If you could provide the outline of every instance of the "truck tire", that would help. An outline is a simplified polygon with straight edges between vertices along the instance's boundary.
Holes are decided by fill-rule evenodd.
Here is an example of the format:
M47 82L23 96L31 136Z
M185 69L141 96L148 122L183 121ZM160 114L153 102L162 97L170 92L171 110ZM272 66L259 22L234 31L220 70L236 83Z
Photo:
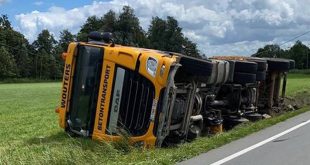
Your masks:
M289 60L290 64L290 69L295 69L295 61L293 60Z
M279 59L271 58L267 58L268 66L268 70L273 71L281 71L279 72L283 71L281 72L285 71L284 72L289 70L290 68L290 64L289 60Z
M257 71L266 71L267 69L267 61L259 58L248 58L247 60L251 62L253 62L257 63Z
M249 73L235 72L234 75L234 83L241 84L251 83L255 83L256 81L256 74Z
M239 61L235 61L235 67L234 71L236 72L249 73L255 74L257 71L257 64L255 62Z
M182 70L188 73L193 75L204 76L209 76L212 74L212 70L213 66L212 62L205 60L200 59L187 56L181 56L180 64L182 65Z
M266 78L266 71L258 71L256 74L256 81L264 81Z
M226 83L229 78L230 70L230 63L228 61L220 60L212 60L213 68L212 73L207 82L207 84L213 84L211 85L217 84L221 84Z

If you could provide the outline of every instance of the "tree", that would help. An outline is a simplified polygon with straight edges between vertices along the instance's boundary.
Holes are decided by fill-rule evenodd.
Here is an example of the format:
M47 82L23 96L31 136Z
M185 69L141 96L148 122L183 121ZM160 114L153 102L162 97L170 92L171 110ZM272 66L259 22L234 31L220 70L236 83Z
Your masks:
M305 69L309 67L308 64L309 66L308 56L310 52L309 48L300 41L296 41L294 45L292 46L288 52L290 56L291 59L295 60L296 65L296 68L301 69Z
M257 52L258 53L256 53L251 56L262 57L282 57L284 52L283 51L280 47L279 45L275 44L271 44L269 45L265 45L264 48L259 48Z
M57 43L53 36L51 35L47 29L43 30L42 31L38 36L37 41L36 39L33 43L34 47L38 50L40 50L44 49L47 53L52 54L54 49L55 44Z
M165 34L166 28L166 21L157 17L153 17L152 20L148 30L148 38L151 44L151 48L162 50L166 50L167 49L166 47L167 43L166 38L167 38Z
M121 13L120 12L119 18L117 24L116 37L116 42L121 44L124 45L142 47L147 47L148 45L148 41L145 35L145 33L140 25L139 20L136 16L135 17L134 11L131 7L127 6L124 6Z
M199 52L197 48L197 45L184 36L182 32L182 28L179 27L177 20L172 17L168 16L166 21L158 17L154 17L151 22L151 24L149 27L148 34L148 38L150 42L151 48L156 49L167 51L170 51L180 53L187 55L196 57L200 57Z
M60 37L57 45L55 48L55 55L51 60L56 64L51 66L55 68L54 75L54 79L58 79L62 77L63 68L64 66L64 62L62 58L61 59L61 55L63 52L67 52L68 47L69 43L74 41L75 39L75 35L74 35L66 29L61 32L60 33Z
M16 71L16 65L12 57L6 49L2 46L0 48L0 79L2 80L6 78L11 78L17 76L15 75Z
M87 37L90 32L94 31L98 31L103 25L100 19L101 18L99 18L95 16L90 16L92 17L88 17L85 24L83 25L82 26L80 31L77 35L77 40L80 41L87 41Z
M48 30L43 30L38 36L37 41L36 39L33 43L33 47L34 47L36 51L35 64L35 77L41 79L54 79L58 76L54 74L56 73L61 73L61 72L57 66L55 58L56 54L55 47L56 43L57 43L53 36L50 34Z
M62 52L67 51L67 50L69 43L74 41L75 39L75 35L74 35L66 29L60 32L60 36L59 36L60 38L58 42L58 46L60 46Z
M6 15L2 15L2 17L0 17L0 45L5 47L9 54L11 54L13 59L16 64L17 67L14 74L17 77L29 77L31 73L30 72L30 60L28 54L27 45L30 45L29 44L26 38L22 34L16 31L12 28L10 23Z
M285 50L281 49L279 45L272 44L270 45L266 45L262 48L257 49L257 53L256 53L251 56L260 57L271 57L282 58L291 59L295 60L295 67L298 69L304 69L309 68L309 57L310 49L300 41L296 41L294 45L288 50Z
M114 11L110 10L102 17L101 16L102 27L98 30L101 31L106 32L110 32L114 33L116 31L117 27L117 20L116 13Z
M0 30L7 29L12 29L10 21L8 20L8 16L6 15L1 15L0 20Z
M91 31L110 32L114 34L116 43L124 45L142 47L148 47L149 43L145 33L139 23L139 19L135 15L133 9L128 6L124 6L121 12L117 18L115 11L109 10L106 14L99 18L94 16L89 17L86 22L82 27L80 31L77 36L79 41L87 41L87 36Z
M17 67L17 77L20 77L27 78L31 77L31 59L29 55L28 48L27 50L28 41L27 43L20 45L16 55L15 56L15 60Z
M197 48L197 47L196 43L194 43L191 41L186 37L185 36L183 43L183 51L185 52L182 52L186 55L194 57L201 58L201 57Z
M177 20L172 17L168 16L167 19L167 25L165 33L166 31L166 36L168 40L167 49L173 51L178 52L182 52L183 42L184 38L183 35L182 30L179 26Z

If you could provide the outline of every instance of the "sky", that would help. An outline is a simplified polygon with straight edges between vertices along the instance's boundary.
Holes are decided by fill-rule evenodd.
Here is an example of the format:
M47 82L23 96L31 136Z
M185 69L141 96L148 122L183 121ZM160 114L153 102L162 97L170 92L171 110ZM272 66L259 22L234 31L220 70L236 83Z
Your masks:
M309 8L310 4L310 0L220 0L216 1L212 0L110 0L101 1L79 0L20 0L0 0L0 14L7 14L15 30L20 31L31 42L35 40L37 36L43 29L47 29L57 38L61 30L67 29L73 33L77 33L82 25L89 16L95 15L100 17L111 9L119 13L124 5L129 5L135 10L135 14L139 18L142 28L147 31L152 17L157 16L164 18L171 16L175 17L179 22L185 36L197 43L199 51L208 56L221 55L250 55L255 53L257 49L267 44L280 44L283 49L289 49L296 40L283 44L287 41L310 30L310 12ZM310 47L310 33L299 38L297 38Z

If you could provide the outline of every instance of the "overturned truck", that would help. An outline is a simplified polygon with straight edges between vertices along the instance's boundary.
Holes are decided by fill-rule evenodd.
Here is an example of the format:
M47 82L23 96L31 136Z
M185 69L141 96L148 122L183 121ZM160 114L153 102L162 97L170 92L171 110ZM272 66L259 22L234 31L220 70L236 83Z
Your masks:
M89 36L89 42L74 42L69 44L68 51L62 54L65 64L61 100L61 104L56 110L59 117L59 124L68 134L87 137L98 140L113 141L120 140L124 135L129 137L130 143L140 146L149 147L167 145L193 139L203 134L214 134L222 131L223 127L229 129L242 122L262 119L265 113L272 114L279 111L283 103L283 98L285 94L286 74L292 66L293 61L288 60L235 57L216 57L206 60L194 58L177 53L123 46L114 44L109 33L92 32ZM281 97L279 94L281 83L283 84ZM281 68L277 62L281 63Z

